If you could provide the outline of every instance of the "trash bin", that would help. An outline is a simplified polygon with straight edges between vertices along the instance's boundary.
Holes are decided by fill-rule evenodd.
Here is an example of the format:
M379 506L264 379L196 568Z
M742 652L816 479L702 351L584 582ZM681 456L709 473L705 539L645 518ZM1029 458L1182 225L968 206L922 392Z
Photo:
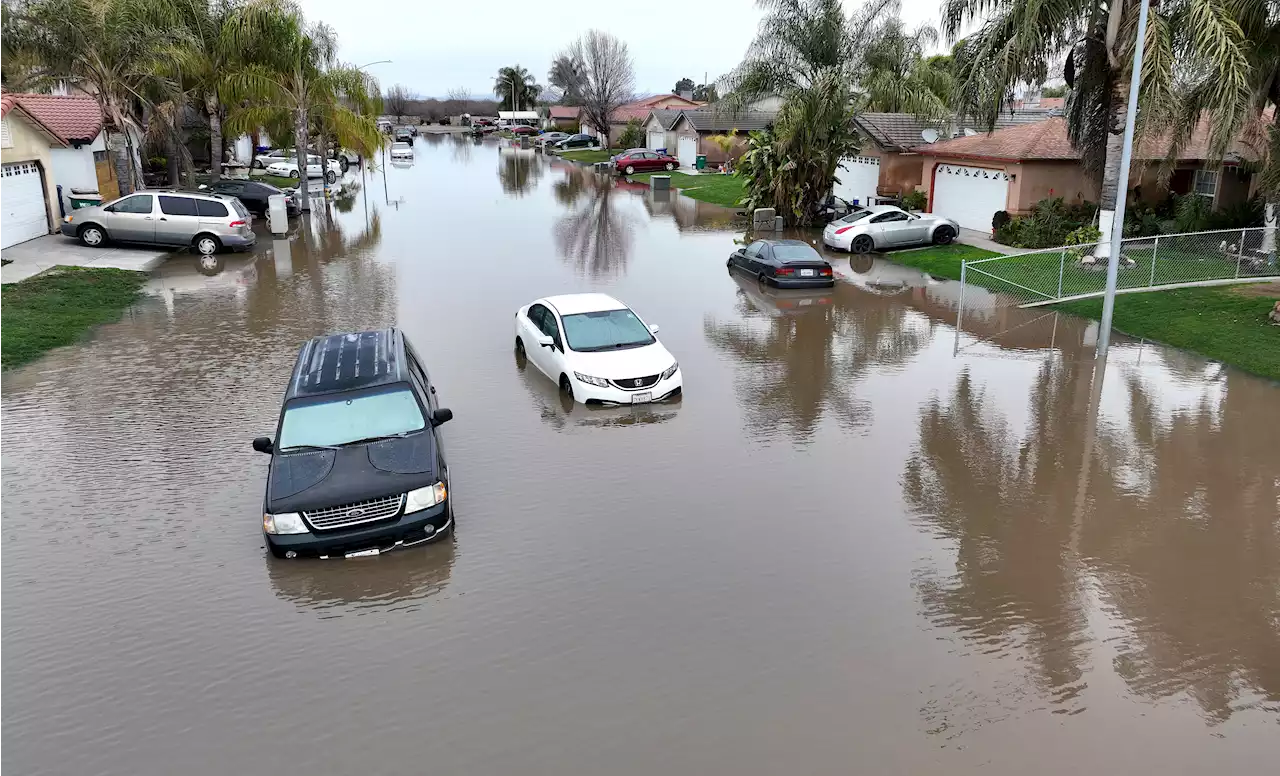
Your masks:
M101 205L104 202L102 196L95 190L82 189L72 188L69 198L72 210Z
M695 168L699 170L705 169L706 165L706 155L702 154L698 154L696 157Z

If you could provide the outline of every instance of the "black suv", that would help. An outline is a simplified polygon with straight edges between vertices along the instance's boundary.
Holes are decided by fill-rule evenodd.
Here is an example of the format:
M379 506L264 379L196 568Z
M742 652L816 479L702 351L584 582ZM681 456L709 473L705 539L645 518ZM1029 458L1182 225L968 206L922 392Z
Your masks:
M286 391L275 440L263 436L252 441L254 450L272 455L264 504L263 529L269 551L276 557L373 555L448 535L454 523L448 492L448 472L437 428L452 418L452 411L438 406L436 390L409 342L398 329L386 330L318 336L302 346Z

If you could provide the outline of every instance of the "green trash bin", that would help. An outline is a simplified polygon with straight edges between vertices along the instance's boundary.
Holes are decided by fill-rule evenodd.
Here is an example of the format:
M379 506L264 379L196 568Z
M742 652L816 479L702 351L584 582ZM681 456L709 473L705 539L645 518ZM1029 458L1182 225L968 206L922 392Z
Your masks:
M706 165L706 155L698 154L696 157L695 167L697 170L701 170L705 169Z
M72 209L79 209L87 207L102 205L103 199L97 191L93 191L78 189L72 189L69 198Z

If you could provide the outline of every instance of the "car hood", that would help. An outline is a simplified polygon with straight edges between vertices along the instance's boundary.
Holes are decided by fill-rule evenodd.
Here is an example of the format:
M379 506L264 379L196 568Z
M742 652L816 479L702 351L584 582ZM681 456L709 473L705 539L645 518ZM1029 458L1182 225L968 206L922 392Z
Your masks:
M575 351L568 354L571 367L576 371L592 376L608 379L621 379L643 377L662 373L676 360L659 341L653 344L643 347L619 350L583 353Z
M433 433L426 431L405 437L326 450L273 454L267 486L265 508L271 513L300 511L340 505L362 500L387 496L430 485L441 479L437 464L438 454Z

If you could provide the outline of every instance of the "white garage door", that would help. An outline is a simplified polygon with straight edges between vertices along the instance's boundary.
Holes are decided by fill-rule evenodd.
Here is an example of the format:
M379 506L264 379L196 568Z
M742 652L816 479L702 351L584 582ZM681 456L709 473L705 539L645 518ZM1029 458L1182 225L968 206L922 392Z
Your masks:
M849 202L856 200L861 205L871 204L876 193L879 180L880 166L880 158L859 156L845 159L840 164L836 174L838 181L833 188L834 195Z
M3 165L3 176L0 180L0 209L2 213L0 220L0 247L8 247L49 233L46 205L39 166L34 161Z
M682 166L694 167L696 163L697 149L697 142L695 138L681 136L678 141L678 158Z
M666 145L666 131L650 131L648 134L648 148L655 151L665 149Z
M1008 177L1005 172L991 169L944 164L939 164L935 169L933 182L932 213L953 219L963 227L987 233L992 231L992 218L997 211L1006 209L1008 185Z

